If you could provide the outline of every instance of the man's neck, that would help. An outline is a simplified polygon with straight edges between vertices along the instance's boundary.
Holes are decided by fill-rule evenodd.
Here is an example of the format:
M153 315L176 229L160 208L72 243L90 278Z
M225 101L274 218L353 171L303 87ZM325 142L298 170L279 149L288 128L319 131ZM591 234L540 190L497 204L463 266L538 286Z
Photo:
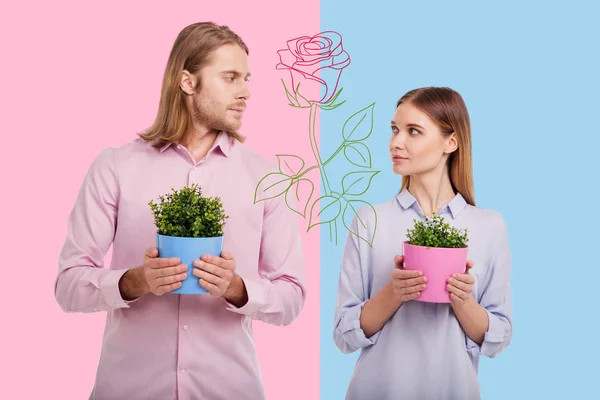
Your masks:
M195 131L188 135L187 139L181 142L188 150L194 159L196 163L203 159L207 154L214 144L219 132L215 130L210 131L205 131L203 132Z

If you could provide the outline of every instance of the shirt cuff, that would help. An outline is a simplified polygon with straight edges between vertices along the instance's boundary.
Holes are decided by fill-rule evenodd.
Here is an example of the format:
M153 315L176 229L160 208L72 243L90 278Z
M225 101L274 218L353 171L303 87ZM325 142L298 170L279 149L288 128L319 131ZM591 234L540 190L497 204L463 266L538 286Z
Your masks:
M484 356L493 357L502 346L502 344L506 339L504 332L504 326L499 318L491 313L486 309L484 308L488 316L488 329L485 334L481 346L476 343L467 336L467 350Z
M351 349L355 350L375 344L381 332L381 330L372 335L371 337L367 338L363 330L360 326L360 317L364 306L367 300L366 300L346 310L341 320L336 329L336 334L344 340L348 344Z
M251 317L254 317L259 310L265 305L268 304L268 288L265 286L271 283L270 282L258 279L251 279L240 276L245 286L248 299L247 303L243 306L238 308L238 307L225 300L227 306L226 309L233 312Z
M137 298L131 301L127 301L122 298L119 288L119 282L121 278L129 269L121 269L119 270L107 270L101 279L100 284L100 290L109 309L129 308L129 304L138 300Z

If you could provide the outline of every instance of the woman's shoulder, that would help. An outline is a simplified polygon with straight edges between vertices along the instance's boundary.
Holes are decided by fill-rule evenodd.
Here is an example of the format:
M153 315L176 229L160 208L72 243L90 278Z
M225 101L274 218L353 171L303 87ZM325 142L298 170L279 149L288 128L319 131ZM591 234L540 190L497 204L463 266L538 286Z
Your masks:
M494 209L470 205L471 204L467 204L465 211L469 218L481 225L493 231L502 231L506 230L506 223L504 218L502 214L498 211Z
M371 204L365 201L360 200L352 201L348 203L347 207L352 207L357 217L368 220L378 217L388 215L395 210L395 205L396 199L392 199L384 202L379 203Z

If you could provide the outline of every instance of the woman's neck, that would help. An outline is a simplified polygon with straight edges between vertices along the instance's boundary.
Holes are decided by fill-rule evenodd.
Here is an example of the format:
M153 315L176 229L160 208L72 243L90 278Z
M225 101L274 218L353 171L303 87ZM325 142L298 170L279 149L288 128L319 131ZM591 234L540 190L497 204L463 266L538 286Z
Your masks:
M439 212L440 209L451 201L455 196L447 170L442 174L437 173L437 171L431 171L431 173L419 175L411 175L408 190L418 202L421 209L425 214L430 217L435 213Z

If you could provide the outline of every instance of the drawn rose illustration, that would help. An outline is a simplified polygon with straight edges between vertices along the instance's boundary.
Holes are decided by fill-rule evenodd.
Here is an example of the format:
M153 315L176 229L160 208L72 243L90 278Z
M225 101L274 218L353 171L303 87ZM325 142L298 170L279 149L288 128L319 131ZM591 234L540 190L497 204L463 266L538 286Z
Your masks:
M360 198L369 188L373 179L380 171L372 169L371 153L365 142L373 130L373 120L374 102L348 117L341 130L342 140L337 149L327 158L321 154L317 133L316 115L318 110L331 111L344 104L347 100L337 101L344 88L337 89L342 70L350 64L350 57L343 48L341 34L331 31L325 31L313 36L303 36L287 41L287 49L277 51L281 62L275 66L277 70L289 70L292 83L289 91L283 78L283 86L290 106L300 109L308 109L308 134L314 161L308 162L293 154L277 154L278 170L265 175L259 182L255 190L254 203L282 196L290 210L309 220L308 230L318 225L326 224L329 228L329 238L337 244L339 219L348 231L372 246L377 226L377 215L373 206ZM338 155L343 155L352 168L339 182L330 182L326 168ZM364 213L358 213L358 208L362 208L374 218L375 223L370 225L364 238L350 228L352 218L357 217L364 226ZM308 174L314 170L319 171L324 194L314 200L315 186ZM323 85L326 93L316 98L309 93L320 93Z
M323 104L329 102L336 92L342 70L350 64L349 54L343 49L342 38L339 33L331 31L325 31L311 37L303 36L287 41L288 49L278 50L281 62L275 68L282 70L290 70L293 92L311 103ZM311 97L308 93L320 93L322 84L326 89L324 95L318 98Z

